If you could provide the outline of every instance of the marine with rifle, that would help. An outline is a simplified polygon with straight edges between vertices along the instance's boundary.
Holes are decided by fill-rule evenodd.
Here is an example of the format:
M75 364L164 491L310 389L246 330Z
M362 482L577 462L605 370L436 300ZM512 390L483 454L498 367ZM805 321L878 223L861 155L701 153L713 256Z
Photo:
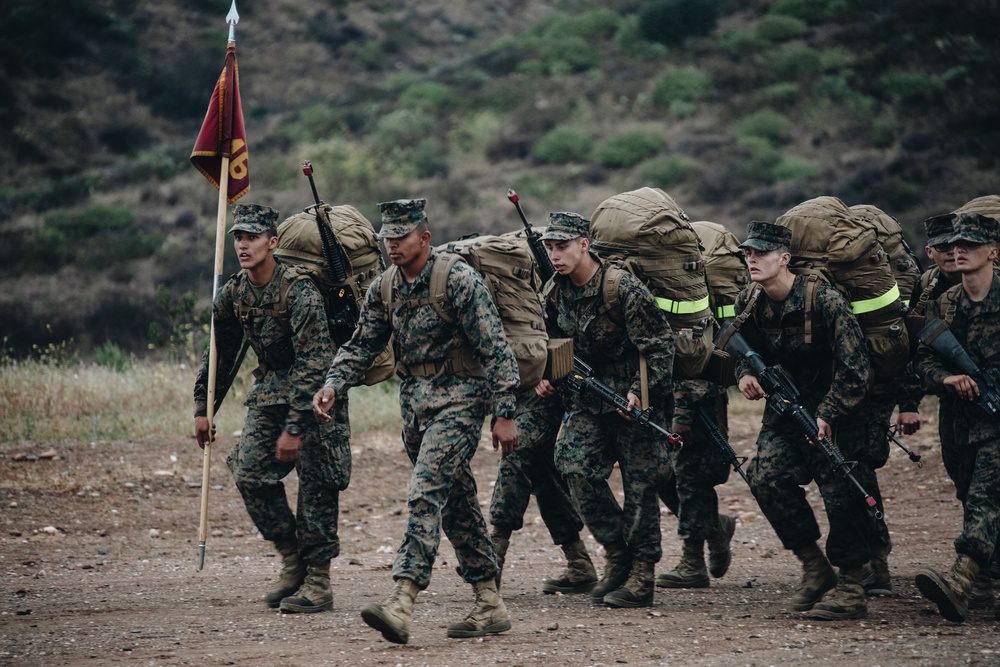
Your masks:
M575 213L551 213L542 239L557 274L546 286L546 317L550 338L573 338L574 353L594 370L597 380L627 400L623 408L615 407L591 392L579 392L567 397L568 416L556 442L556 465L565 477L574 500L589 530L605 550L606 565L601 579L590 591L592 601L616 607L651 607L654 597L654 566L662 558L659 510L656 492L666 465L669 445L657 430L639 425L628 427L622 416L639 407L653 424L669 424L672 411L672 377L674 342L669 324L647 287L624 269L604 263L590 251L589 221ZM620 506L608 483L616 461L620 464L625 505ZM617 281L618 304L604 304L605 281ZM649 405L642 405L643 383L640 371L640 354L647 365ZM544 379L538 386L538 395L551 396L557 388Z
M817 286L811 316L811 345L805 345L803 330L807 324L805 278L789 271L791 230L769 222L752 221L743 247L753 283L737 297L735 322L762 364L756 367L746 355L738 363L739 390L747 400L769 399L756 449L748 471L752 492L785 548L794 552L803 567L803 577L792 599L792 609L819 619L861 618L867 614L867 604L862 582L863 568L871 559L865 525L878 510L865 490L876 473L861 462L853 466L836 450L835 443L853 456L852 443L839 443L836 428L839 421L863 400L871 378L871 365L864 336L847 300L824 281ZM829 524L825 555L819 546L820 528L802 487L815 480L823 497ZM765 361L784 369L777 379L786 379L785 391L768 397L777 389L759 377ZM801 411L784 410L791 388L801 395L794 396ZM839 578L832 565L840 568Z

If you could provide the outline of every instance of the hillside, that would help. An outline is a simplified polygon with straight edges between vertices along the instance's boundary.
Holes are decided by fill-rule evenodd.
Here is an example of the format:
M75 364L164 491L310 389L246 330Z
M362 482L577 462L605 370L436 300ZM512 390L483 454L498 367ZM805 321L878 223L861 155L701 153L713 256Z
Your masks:
M341 1L243 0L236 32L241 91L248 136L252 190L243 200L270 204L289 215L311 202L299 166L311 159L322 198L356 205L374 221L377 201L409 196L427 196L435 240L450 240L470 231L503 232L520 224L504 193L513 186L536 223L552 210L590 211L607 196L644 185L663 187L696 219L717 220L742 235L749 220L773 218L804 199L823 194L881 207L905 224L912 244L922 246L921 220L996 191L997 108L1000 44L992 32L1000 11L994 2L947 3L942 0L661 0ZM216 192L186 161L225 55L227 0L66 0L57 8L30 0L13 0L0 7L0 183L1 334L4 359L71 339L84 354L106 341L136 352L152 347L183 356L198 348L212 286Z

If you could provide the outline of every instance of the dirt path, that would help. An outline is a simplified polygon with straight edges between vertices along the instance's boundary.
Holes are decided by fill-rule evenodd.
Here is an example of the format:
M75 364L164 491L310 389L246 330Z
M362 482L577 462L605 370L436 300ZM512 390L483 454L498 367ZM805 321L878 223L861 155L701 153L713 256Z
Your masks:
M616 610L594 606L580 596L542 596L539 582L560 572L563 554L550 541L533 504L525 528L513 538L502 590L514 623L511 633L479 640L448 640L444 628L463 617L471 604L471 591L454 573L455 555L444 541L430 588L418 598L410 645L391 645L362 623L358 610L366 603L383 599L392 587L389 566L402 532L408 467L394 433L369 433L356 438L353 485L342 495L342 556L334 561L335 611L312 615L282 615L264 607L259 595L278 567L268 545L255 534L223 462L233 437L224 438L214 453L210 518L213 531L203 572L195 572L201 456L191 439L79 444L56 448L56 458L30 459L42 450L16 449L0 454L2 613L0 620L0 665L308 665L563 666L632 664L647 665L1000 665L1000 625L990 612L975 612L964 626L944 622L916 592L912 576L921 565L947 566L953 558L951 543L961 520L959 506L941 465L930 425L909 443L925 457L920 469L897 448L880 476L895 547L890 561L895 596L871 601L867 620L829 623L806 620L786 609L798 577L798 563L780 545L738 475L719 488L723 507L740 516L730 572L706 590L658 592L652 609ZM488 505L497 458L485 441L474 461L484 512ZM664 558L657 571L671 568L680 557L675 518L663 510ZM752 417L732 417L734 448L749 455L757 427ZM809 500L820 511L819 497L813 488Z

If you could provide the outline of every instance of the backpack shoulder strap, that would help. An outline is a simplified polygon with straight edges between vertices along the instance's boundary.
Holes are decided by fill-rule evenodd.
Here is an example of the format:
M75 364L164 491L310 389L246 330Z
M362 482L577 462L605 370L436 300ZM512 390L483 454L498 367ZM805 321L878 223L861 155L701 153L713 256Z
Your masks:
M763 287L759 283L753 282L744 309L731 321L731 325L720 330L719 334L714 343L715 347L720 350L724 350L730 339L734 333L738 332L748 319L753 316L756 304L760 295L763 291Z
M606 269L602 286L603 303L597 312L601 314L607 313L618 324L624 323L625 319L620 297L621 283L627 270L615 264L609 264Z
M429 296L425 298L412 298L405 301L392 300L392 285L399 270L397 266L391 266L383 273L380 287L382 299L385 306L386 317L390 316L393 310L404 307L410 309L425 305L431 305L439 316L449 324L454 324L455 318L450 311L447 295L447 280L453 267L461 258L455 254L437 255L431 270L429 289Z

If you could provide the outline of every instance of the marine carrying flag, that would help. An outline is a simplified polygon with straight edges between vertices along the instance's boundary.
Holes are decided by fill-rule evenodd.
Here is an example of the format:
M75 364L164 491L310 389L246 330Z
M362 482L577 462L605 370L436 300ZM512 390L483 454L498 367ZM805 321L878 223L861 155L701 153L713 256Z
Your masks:
M238 71L234 41L230 41L227 50L225 66L214 89L206 115L190 158L193 165L218 189L223 156L229 158L227 202L231 204L249 191L248 155L244 122L240 101Z

